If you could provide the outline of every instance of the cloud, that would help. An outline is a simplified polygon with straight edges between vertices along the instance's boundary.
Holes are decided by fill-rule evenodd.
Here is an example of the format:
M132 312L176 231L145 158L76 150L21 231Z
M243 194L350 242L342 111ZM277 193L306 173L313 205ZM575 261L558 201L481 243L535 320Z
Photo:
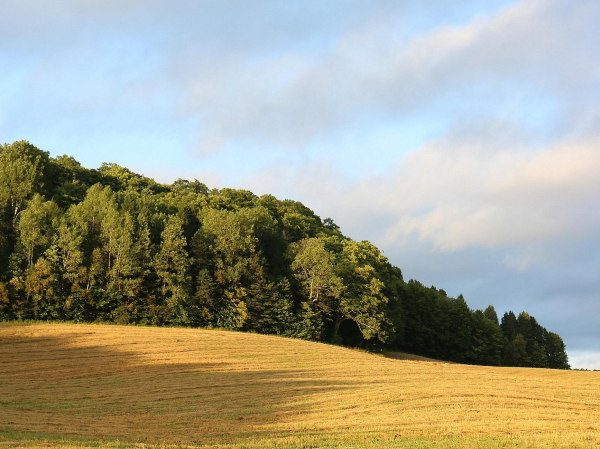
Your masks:
M590 351L570 351L569 354L570 363L572 368L583 368L593 370L600 370L600 352Z
M388 231L387 242L401 244L413 233L422 241L432 241L436 250L453 251L469 246L494 247L544 242L566 234L581 235L596 229L600 222L600 197L594 193L600 191L600 137L582 142L565 142L543 150L503 148L497 150L491 142L469 142L467 135L458 142L443 140L429 145L412 154L401 163L392 180L383 181L388 189L393 191L392 195L380 196L379 208L386 211L394 210L399 220Z
M284 52L257 64L248 62L243 56L228 59L215 67L189 68L195 76L187 78L181 88L192 93L185 100L186 108L207 111L201 123L205 145L200 150L214 150L228 140L253 139L258 142L271 142L290 149L300 147L334 129L347 124L366 111L377 111L388 116L402 115L424 107L452 107L439 105L449 93L465 96L451 103L459 104L478 94L474 89L485 80L492 92L499 92L498 85L525 85L551 96L561 103L569 103L575 95L588 106L595 104L581 97L583 92L597 99L599 95L589 91L590 83L595 84L600 72L600 60L589 57L592 49L600 46L600 33L593 32L595 20L600 16L600 4L595 1L570 2L526 0L518 3L493 16L477 17L464 26L441 26L422 35L406 36L397 31L404 25L399 15L383 22L377 15L339 38L334 44L320 53L296 51Z
M226 149L232 142L249 146L278 145L282 151L299 150L368 114L401 120L418 111L439 112L459 121L478 116L522 113L523 122L534 120L524 97L511 107L516 91L526 89L556 102L560 110L575 109L563 115L551 124L557 131L593 130L600 122L596 106L600 98L596 84L600 74L600 60L589 56L600 46L600 33L595 32L600 6L595 0L568 1L564 0L523 0L496 11L473 16L470 21L448 24L447 17L455 10L473 8L474 1L442 2L417 8L409 2L355 1L343 7L314 2L300 9L274 1L179 2L175 5L164 1L88 2L65 1L60 9L34 0L4 6L0 38L12 44L0 54L23 59L35 68L24 88L61 109L61 113L125 110L138 115L152 107L161 111L156 120L195 119L195 153L204 157ZM413 25L436 13L447 21L441 25L433 21L420 27ZM19 26L26 19L31 26Z
M366 229L366 216L379 225L369 228L368 234L380 236L380 244L385 247L403 247L412 239L432 246L433 251L454 252L470 247L516 249L516 253L506 254L501 262L507 267L523 270L536 263L549 243L572 238L580 239L600 229L600 176L600 136L578 141L565 141L543 148L520 147L510 139L494 139L494 127L491 132L481 132L483 136L474 136L463 130L432 142L398 160L386 173L367 177L358 183L342 174L331 161L314 160L301 166L272 166L242 182L260 191L284 191L293 196L305 198L309 204L320 205L319 209L332 211L342 217L350 229Z

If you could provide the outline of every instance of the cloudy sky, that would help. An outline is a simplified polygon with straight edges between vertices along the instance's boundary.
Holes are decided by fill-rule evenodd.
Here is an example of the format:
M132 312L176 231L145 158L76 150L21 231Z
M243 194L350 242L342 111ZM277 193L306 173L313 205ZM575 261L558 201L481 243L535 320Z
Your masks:
M27 140L54 155L68 153L90 168L109 160L167 183L180 177L197 178L211 187L236 187L302 201L323 217L331 216L348 236L375 242L406 276L466 297L473 309L494 304L499 312L528 310L545 327L562 335L574 367L600 368L600 31L599 0L437 0L428 2L395 0L187 0L5 0L0 3L0 141Z

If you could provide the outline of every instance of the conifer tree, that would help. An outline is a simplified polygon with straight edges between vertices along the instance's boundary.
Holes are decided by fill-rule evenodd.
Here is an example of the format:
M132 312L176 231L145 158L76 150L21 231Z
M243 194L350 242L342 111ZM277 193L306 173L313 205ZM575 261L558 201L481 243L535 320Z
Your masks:
M517 330L517 318L513 312L509 311L504 314L500 325L503 333L509 342L513 341L516 337L518 333Z
M515 338L510 342L507 348L504 361L505 365L509 366L524 367L531 366L531 361L527 352L527 343L525 339L521 334L517 334Z
M565 348L565 345L562 339L557 333L549 332L547 336L546 351L547 359L549 368L560 369L570 369L568 358Z
M499 325L499 321L498 316L495 309L493 305L490 305L485 309L484 313L483 311L485 317L489 320Z

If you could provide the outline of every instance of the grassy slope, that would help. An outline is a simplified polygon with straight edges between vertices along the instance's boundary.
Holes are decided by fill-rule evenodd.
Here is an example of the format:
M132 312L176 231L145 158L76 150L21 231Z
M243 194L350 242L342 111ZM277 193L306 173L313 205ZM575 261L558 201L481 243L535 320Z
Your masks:
M597 447L600 443L600 373L467 366L440 362L398 360L333 346L261 335L204 330L89 325L27 324L0 324L0 437L1 445L52 445L125 447L137 442L171 445L207 445L211 447L449 447L546 447L569 446Z

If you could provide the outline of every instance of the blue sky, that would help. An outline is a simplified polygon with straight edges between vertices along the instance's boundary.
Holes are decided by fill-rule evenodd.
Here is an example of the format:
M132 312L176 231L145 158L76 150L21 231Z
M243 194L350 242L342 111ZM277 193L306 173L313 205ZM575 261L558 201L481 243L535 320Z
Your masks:
M351 238L373 240L406 275L456 294L463 293L472 308L494 304L499 312L526 310L564 338L573 365L600 369L600 52L600 3L596 0L433 1L371 0L258 1L66 0L8 0L0 3L0 139L6 142L25 139L54 155L71 154L89 168L112 161L162 181L197 178L211 187L237 187L302 201L322 216L331 216Z

